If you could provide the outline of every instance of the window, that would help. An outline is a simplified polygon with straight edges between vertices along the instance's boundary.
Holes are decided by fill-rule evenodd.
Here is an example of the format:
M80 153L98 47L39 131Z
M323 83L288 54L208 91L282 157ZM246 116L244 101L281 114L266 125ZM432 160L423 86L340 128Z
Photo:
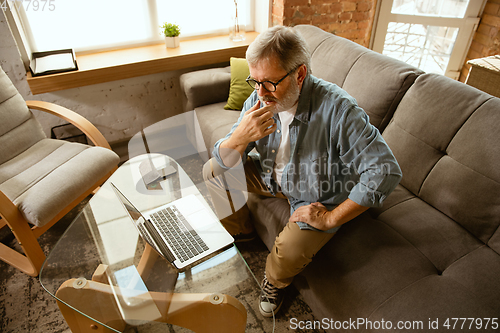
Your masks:
M464 17L468 6L469 0L421 0L417 1L411 0L394 0L391 12L395 14L417 15L447 17Z
M474 32L477 27L479 20L478 16L484 6L485 0L381 0L380 11L376 28L373 49L377 51L408 63L420 68L427 72L441 74L458 79L468 49Z
M399 59L419 68L423 69L427 72L444 74L448 64L458 32L458 28L394 22L390 22L388 27L384 45L383 54Z
M234 9L234 0L144 0L140 1L136 0L8 0L11 10L16 10L24 31L28 43L32 52L71 48L78 52L85 51L92 51L149 44L160 42L164 38L160 33L160 26L166 21L179 24L181 28L181 38L186 38L204 35L225 34L229 32L231 14ZM247 30L254 30L252 13L255 0L238 0L238 9L240 20L244 22Z

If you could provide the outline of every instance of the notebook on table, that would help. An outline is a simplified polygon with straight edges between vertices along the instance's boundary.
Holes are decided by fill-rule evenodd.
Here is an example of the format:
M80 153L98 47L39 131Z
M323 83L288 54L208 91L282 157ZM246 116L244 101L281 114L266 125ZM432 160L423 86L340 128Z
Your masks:
M193 194L181 198L146 213L139 211L132 203L112 182L111 185L120 201L130 217L142 238L177 269L181 270L186 267L233 243L234 239L199 199Z

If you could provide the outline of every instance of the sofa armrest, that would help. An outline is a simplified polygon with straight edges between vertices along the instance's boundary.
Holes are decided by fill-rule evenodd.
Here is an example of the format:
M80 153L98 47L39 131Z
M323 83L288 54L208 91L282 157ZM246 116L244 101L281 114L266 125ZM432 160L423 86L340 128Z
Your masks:
M226 101L229 95L230 81L231 79L230 66L222 68L215 68L186 73L180 76L180 83L183 94L184 102L184 111L190 111L197 107L216 103Z

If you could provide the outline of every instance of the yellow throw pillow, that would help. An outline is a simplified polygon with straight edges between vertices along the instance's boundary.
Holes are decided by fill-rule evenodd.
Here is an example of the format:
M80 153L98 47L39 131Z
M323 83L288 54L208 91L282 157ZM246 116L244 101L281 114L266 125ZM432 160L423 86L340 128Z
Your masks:
M254 89L250 87L246 81L246 79L249 75L249 70L247 61L243 58L236 58L232 57L230 60L231 72L231 77L229 97L225 106L224 109L229 110L241 110L245 101L250 95Z

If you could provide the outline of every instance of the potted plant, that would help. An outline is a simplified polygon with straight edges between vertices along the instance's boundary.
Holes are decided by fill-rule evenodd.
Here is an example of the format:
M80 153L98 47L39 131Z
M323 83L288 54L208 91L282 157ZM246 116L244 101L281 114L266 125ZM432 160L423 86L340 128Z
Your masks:
M179 46L179 40L180 30L179 25L165 22L160 28L162 29L162 32L165 37L165 41L167 49L168 48L175 48Z

